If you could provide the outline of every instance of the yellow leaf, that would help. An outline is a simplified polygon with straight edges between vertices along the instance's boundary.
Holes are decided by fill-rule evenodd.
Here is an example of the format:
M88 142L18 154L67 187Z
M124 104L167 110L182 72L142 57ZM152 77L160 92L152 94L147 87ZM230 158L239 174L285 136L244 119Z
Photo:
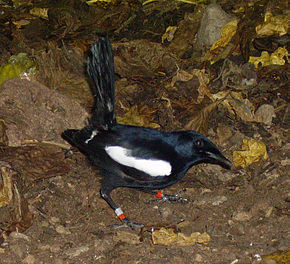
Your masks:
M32 15L48 20L48 8L35 8L31 9L29 13Z
M3 184L0 185L0 208L9 204L13 197L12 178L12 176L10 172L9 174L10 166L1 166L0 169L0 173L2 177L3 181Z
M226 47L229 42L235 34L237 30L238 20L232 20L223 27L221 31L221 38L216 41L215 42L212 46L210 50L212 51L220 47Z
M264 23L262 24L257 26L256 29L256 33L257 33L259 37L271 36L272 35L279 34L279 36L283 36L283 35L287 34L288 30L289 16L285 15L283 15L273 16L272 13L268 12L265 14Z
M30 24L30 21L25 19L21 19L21 20L11 22L15 25L17 25L15 26L19 29L23 26Z
M261 141L254 140L248 139L243 139L242 147L242 151L234 151L233 156L233 161L236 167L240 167L239 166L244 168L250 165L255 162L256 162L262 159L265 160L269 159L268 158L268 153L267 155L266 145Z
M177 0L180 2L191 4L197 4L202 3L207 1L205 0Z
M167 27L166 31L162 36L162 42L163 44L165 40L170 41L168 42L172 41L173 37L174 38L175 31L176 33L177 27L175 26L171 26Z
M254 57L250 56L249 61L249 62L254 64L256 68L260 65L259 64L262 66L273 65L271 64L280 65L284 65L285 63L284 57L286 57L286 58L288 62L288 57L289 55L288 50L282 47L280 47L270 55L269 54L266 50L262 52L260 57Z

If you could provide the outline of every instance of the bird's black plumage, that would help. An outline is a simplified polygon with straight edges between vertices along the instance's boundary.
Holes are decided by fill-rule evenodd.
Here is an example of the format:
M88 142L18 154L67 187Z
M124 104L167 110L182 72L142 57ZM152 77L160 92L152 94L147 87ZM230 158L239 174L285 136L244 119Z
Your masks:
M122 211L115 203L110 196L112 190L119 187L135 188L143 191L157 194L157 197L162 197L161 193L156 191L167 187L175 183L182 178L191 166L201 163L208 163L217 164L227 169L231 168L231 162L225 158L214 144L206 137L195 131L164 132L150 128L122 125L116 122L114 110L114 65L110 42L107 38L101 38L91 47L91 53L88 59L88 72L94 84L93 91L95 99L95 103L90 124L81 130L70 129L63 132L62 137L71 144L76 147L92 161L100 170L103 177L101 189L101 195L115 211L115 212L122 222L132 227L133 224L127 219Z

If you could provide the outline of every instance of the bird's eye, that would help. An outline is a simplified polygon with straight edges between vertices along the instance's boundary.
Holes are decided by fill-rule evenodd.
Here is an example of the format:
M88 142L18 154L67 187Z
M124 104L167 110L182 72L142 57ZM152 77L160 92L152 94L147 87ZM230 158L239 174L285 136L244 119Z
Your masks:
M204 144L204 141L201 139L197 139L194 143L196 148L199 149L203 148Z

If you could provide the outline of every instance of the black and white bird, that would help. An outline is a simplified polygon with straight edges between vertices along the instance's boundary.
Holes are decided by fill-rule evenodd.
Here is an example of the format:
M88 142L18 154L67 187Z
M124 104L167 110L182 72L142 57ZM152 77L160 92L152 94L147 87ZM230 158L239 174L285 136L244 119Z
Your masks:
M195 131L164 132L150 128L117 124L115 116L114 87L114 63L110 41L106 38L99 38L91 48L87 63L87 71L94 83L93 92L95 103L89 125L80 130L70 129L64 131L61 136L72 145L76 147L98 167L103 177L100 192L101 196L110 206L123 224L132 228L136 225L128 219L120 208L112 199L110 194L115 188L122 187L133 188L145 192L155 194L156 198L171 198L159 191L179 181L193 165L204 163L217 164L227 169L231 169L231 163L208 138Z

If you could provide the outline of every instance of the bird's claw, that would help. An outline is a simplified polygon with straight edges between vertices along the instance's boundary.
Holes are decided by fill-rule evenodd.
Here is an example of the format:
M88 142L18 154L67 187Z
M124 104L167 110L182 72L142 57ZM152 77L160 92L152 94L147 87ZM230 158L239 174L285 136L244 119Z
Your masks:
M145 226L142 224L136 223L131 221L127 218L125 218L122 220L122 224L116 224L109 226L114 229L118 229L124 227L128 227L132 230L135 230L135 228L141 228Z
M171 195L163 194L162 197L154 200L149 201L148 203L158 202L159 203L165 202L169 201L167 202L180 203L184 203L188 202L188 199L186 198L181 197L180 194L186 191L184 190L179 191L177 194L174 195Z
M184 203L188 202L188 199L186 198L180 197L179 194L174 194L176 195L163 195L163 197L156 201L161 202L167 202L165 201L176 203Z

